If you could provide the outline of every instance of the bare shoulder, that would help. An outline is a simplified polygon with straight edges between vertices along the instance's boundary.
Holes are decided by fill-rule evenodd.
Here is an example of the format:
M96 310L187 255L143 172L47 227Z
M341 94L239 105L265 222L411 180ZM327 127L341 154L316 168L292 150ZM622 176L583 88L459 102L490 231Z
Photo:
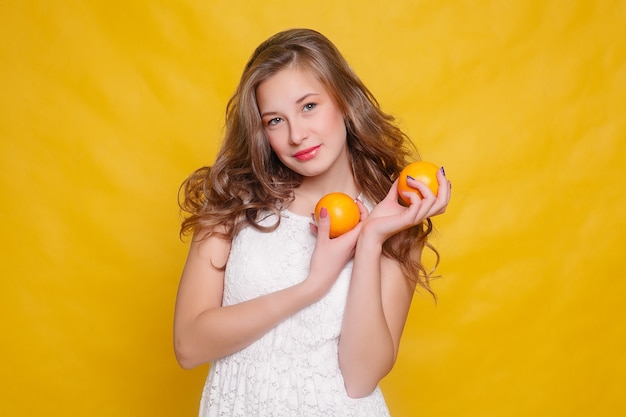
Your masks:
M187 263L194 262L208 263L213 269L223 269L227 261L231 246L231 241L223 237L220 233L224 232L223 228L212 233L201 230L195 235L190 245L188 254Z
M207 309L221 306L224 283L224 269L228 260L231 245L230 240L225 239L217 234L200 235L191 242L186 260L180 280L177 297L176 308L176 318L191 319Z

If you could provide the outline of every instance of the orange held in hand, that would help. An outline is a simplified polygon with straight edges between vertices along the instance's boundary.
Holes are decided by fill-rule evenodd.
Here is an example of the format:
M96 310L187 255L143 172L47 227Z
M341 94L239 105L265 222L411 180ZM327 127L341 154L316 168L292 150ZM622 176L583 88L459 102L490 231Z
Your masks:
M332 239L353 229L358 223L360 219L360 212L356 203L349 195L339 192L333 192L321 198L316 205L314 214L316 222L319 222L321 208L325 207L330 218L330 231L329 235Z
M400 198L405 204L410 205L410 199L404 196L402 192L416 192L422 199L423 197L419 191L407 184L407 176L422 182L428 186L435 196L438 194L438 181L436 176L437 172L440 168L436 165L430 162L424 161L417 161L408 165L401 171L398 182L398 193Z

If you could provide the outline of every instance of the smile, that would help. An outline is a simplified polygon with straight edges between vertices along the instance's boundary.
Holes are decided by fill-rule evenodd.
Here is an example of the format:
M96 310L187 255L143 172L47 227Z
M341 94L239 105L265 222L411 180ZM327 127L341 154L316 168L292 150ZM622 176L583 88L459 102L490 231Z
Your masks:
M293 156L300 161L305 161L309 160L313 158L319 153L319 149L321 148L321 145L317 146L302 150L294 154Z

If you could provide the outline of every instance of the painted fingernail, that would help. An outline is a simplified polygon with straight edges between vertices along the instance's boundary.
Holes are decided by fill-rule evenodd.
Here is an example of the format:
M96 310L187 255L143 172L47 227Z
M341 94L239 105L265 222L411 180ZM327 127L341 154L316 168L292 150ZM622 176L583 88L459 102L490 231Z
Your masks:
M327 209L324 207L323 206L320 210L320 218L326 218L328 214Z
M445 175L445 170L443 166L440 167L442 168L440 168L443 175L445 176L446 174Z
M414 180L416 180L411 176L407 175L407 179Z

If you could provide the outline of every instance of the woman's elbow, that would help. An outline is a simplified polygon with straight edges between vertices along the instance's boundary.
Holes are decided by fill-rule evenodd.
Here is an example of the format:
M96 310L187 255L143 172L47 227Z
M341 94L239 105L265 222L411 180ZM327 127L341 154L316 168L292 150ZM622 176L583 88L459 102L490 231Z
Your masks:
M175 346L174 351L176 359L180 367L187 370L193 369L197 366L193 360L192 356L188 354L185 350L179 346Z
M176 354L176 359L180 367L186 370L190 370L196 367L197 365L196 363L189 358L179 355L181 354Z
M353 399L357 399L366 397L372 394L377 387L377 383L372 384L370 383L345 383L345 389L348 396Z
M373 393L382 379L391 371L394 361L392 360L386 365L379 362L379 366L372 368L364 368L363 366L359 366L351 372L348 371L342 368L342 373L344 381L344 385L347 395L351 398L356 399L366 397Z
M180 367L184 369L189 370L194 368L200 365L205 361L200 360L193 347L190 343L186 343L182 340L178 338L174 340L174 351L175 357Z

